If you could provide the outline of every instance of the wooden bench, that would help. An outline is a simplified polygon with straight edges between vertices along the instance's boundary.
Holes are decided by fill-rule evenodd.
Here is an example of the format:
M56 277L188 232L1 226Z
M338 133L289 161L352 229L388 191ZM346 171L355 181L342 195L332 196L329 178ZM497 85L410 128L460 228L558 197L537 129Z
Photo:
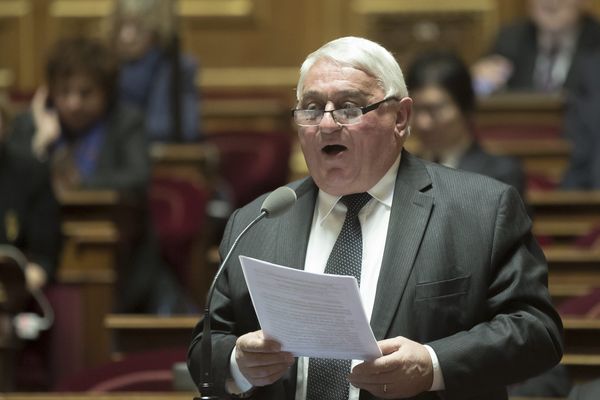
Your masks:
M193 327L203 318L199 315L164 316L121 314L109 314L104 319L105 326L111 333L113 340L113 359L119 357L123 353L133 352L163 348L186 347L191 343Z
M592 289L596 287L600 287L600 249L592 249L590 250L575 248L571 246L548 246L543 249L548 262L549 273L548 276L548 281L550 293L557 302L566 298L583 295L587 293Z
M503 139L497 138L481 140L482 147L492 154L508 156L514 157L520 160L526 176L533 183L537 180L543 180L545 184L558 186L568 166L571 150L571 146L569 142L562 138L558 137L556 138L526 139Z
M563 318L563 322L565 337L565 349L563 358L561 362L568 367L574 381L577 382L586 381L600 377L600 319L578 318L568 318Z
M553 191L536 191L527 193L527 202L532 210L534 222L534 234L551 238L557 243L564 243L587 234L600 227L600 191L568 191L557 190Z
M128 246L128 239L135 234L136 228L138 204L132 199L113 191L82 190L59 193L58 199L61 205L62 219L63 249L57 273L57 284L78 291L80 301L74 309L57 310L57 321L71 319L79 321L78 332L58 332L59 335L73 335L73 343L81 343L68 349L70 357L63 354L55 367L59 369L61 376L76 372L80 369L96 365L109 360L109 333L104 327L104 316L113 309L114 289L117 277L116 271L121 256Z
M475 121L476 131L483 147L493 154L507 155L519 158L522 162L526 175L531 178L544 180L551 184L557 184L561 179L568 164L570 153L570 145L562 136L565 105L564 97L559 94L549 94L509 92L497 94L479 99L475 115Z
M208 90L203 93L202 112L203 131L213 133L228 131L241 131L245 130L262 131L292 131L293 127L290 112L294 104L294 93L291 86L289 92L273 92L238 90Z
M561 133L564 116L565 98L559 93L553 94L529 92L512 92L499 93L478 99L475 117L475 124L482 139L498 138L497 134L501 134L503 139L517 139L557 137Z

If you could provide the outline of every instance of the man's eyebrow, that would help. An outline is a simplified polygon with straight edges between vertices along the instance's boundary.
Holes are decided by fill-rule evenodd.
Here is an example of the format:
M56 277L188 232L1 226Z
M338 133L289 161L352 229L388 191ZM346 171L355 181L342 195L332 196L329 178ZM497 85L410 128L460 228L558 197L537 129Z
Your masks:
M344 91L337 92L335 95L336 98L366 98L371 95L370 94L361 90L342 90Z

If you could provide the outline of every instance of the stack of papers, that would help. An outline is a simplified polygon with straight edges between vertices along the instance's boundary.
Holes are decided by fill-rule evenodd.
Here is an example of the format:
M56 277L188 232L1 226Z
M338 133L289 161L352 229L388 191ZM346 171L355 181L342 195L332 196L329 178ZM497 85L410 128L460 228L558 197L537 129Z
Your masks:
M245 278L260 325L266 337L278 341L282 346L282 350L300 356L339 359L372 360L382 355L368 321L361 302L359 289L356 279L350 276L311 273L243 256L239 256Z

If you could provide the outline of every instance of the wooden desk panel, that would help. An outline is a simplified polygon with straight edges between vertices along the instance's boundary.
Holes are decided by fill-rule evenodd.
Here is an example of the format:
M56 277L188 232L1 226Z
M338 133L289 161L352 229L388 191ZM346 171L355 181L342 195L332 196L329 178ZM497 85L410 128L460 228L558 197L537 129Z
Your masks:
M61 205L62 218L63 248L57 276L58 283L77 290L81 293L81 305L78 309L79 314L71 317L81 321L82 325L80 334L84 337L73 339L82 343L81 348L59 349L68 352L74 362L64 365L57 359L57 379L75 373L80 369L97 365L109 360L110 337L103 323L104 317L113 309L114 292L119 264L128 250L132 239L137 233L141 213L137 203L131 198L109 190L77 190L59 193L58 199ZM71 313L70 309L62 310L56 312Z
M202 319L202 315L193 315L171 316L165 317L161 316L126 314L108 314L104 320L105 326L112 334L114 347L113 350L116 354L162 348L185 347L189 346L192 338L192 332L197 323Z
M573 242L573 240L591 233L596 229L600 228L600 191L543 191L527 193L527 201L532 210L534 225L534 234L552 238L559 244ZM586 253L585 248L581 252Z
M564 355L561 363L567 366L575 382L582 382L600 377L600 319L580 318L563 318L563 322L565 337L565 344Z
M560 94L544 94L529 92L513 92L499 93L491 96L478 99L477 109L475 117L476 125L484 135L488 128L501 127L509 131L511 127L527 127L532 128L539 127L553 129L555 135L561 132L565 107L565 98Z

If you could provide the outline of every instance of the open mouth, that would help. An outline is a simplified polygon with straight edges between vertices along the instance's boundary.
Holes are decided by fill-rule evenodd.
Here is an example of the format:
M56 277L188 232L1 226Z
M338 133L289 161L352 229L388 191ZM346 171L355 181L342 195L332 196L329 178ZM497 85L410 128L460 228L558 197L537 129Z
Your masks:
M347 147L342 145L334 144L336 145L328 145L322 148L322 151L328 155L336 155L341 153L346 150L347 150Z

